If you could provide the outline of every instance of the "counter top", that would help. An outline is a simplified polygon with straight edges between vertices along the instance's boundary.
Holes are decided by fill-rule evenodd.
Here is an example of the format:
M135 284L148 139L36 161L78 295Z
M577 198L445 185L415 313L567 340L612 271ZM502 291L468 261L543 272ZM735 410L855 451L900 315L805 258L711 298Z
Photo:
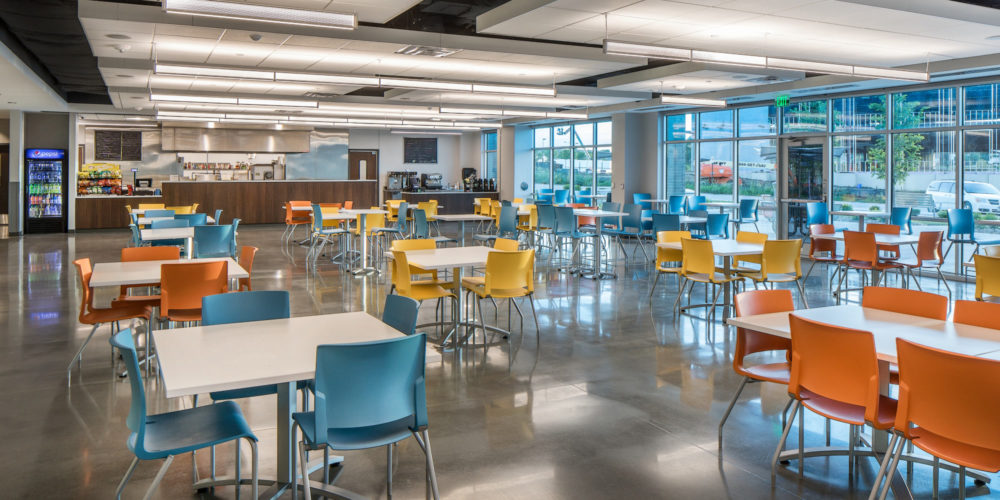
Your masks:
M146 195L105 195L101 194L85 195L80 195L76 195L76 199L111 199L126 198L124 199L133 198L162 198L162 195L152 195L154 194Z
M398 192L405 195L406 194L496 194L498 191L473 191L451 190L434 190L414 191L410 191L388 190Z
M292 179L270 180L256 180L234 179L232 180L207 180L203 181L197 180L189 180L163 181L164 184L193 184L216 183L230 184L237 183L258 183L262 184L273 183L283 183L304 182L308 183L327 182L378 182L372 179L358 180L317 179Z

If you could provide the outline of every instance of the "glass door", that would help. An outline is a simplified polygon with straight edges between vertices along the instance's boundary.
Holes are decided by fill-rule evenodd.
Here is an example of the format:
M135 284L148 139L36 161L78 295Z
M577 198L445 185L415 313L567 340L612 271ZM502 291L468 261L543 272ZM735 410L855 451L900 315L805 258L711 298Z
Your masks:
M781 149L779 173L781 174L781 211L779 233L784 238L804 238L808 236L808 232L805 203L826 200L827 182L825 163L827 158L826 149L827 140L823 137L811 137L809 138L789 138L781 139Z

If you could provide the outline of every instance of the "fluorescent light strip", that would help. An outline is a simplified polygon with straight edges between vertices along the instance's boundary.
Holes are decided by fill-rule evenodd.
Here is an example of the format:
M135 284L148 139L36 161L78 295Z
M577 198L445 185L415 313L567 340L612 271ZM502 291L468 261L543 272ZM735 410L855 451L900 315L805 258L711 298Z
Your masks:
M415 131L397 130L391 130L390 133L392 134L407 135L448 135L455 136L462 134L459 132L452 132L444 131L438 132L413 130Z
M918 72L906 70L899 70L895 69L860 66L854 66L854 76L888 79L915 81L929 81L929 74L925 72Z
M151 123L131 123L107 122L81 121L80 125L87 127L99 126L106 127L131 128L148 128L157 127L159 124Z
M436 90L461 91L472 92L472 84L455 82L447 82L428 80L421 80L397 78L380 78L379 81L380 86L403 88L431 89Z
M167 13L185 14L198 16L245 20L272 23L287 24L325 28L354 30L357 26L357 17L353 14L313 11L238 3L223 2L208 0L163 0L163 8Z
M445 108L443 107L439 109L441 113L463 114L486 115L494 115L499 116L503 114L503 110L499 109L473 108Z
M661 59L680 60L691 60L692 54L692 50L667 47L658 45L637 43L612 40L604 40L604 53L611 55L620 55Z
M157 63L154 67L154 73L161 74L188 76L194 75L199 76L207 76L266 80L275 80L275 72L211 67L187 66Z
M165 122L177 121L182 122L206 122L210 123L217 122L222 118L200 118L178 117L166 116L162 117L158 116L158 120Z
M579 119L585 119L589 118L589 115L585 113L561 112L550 112L545 115L550 118L556 118Z
M318 101L312 101L286 100L272 99L250 98L239 97L238 100L238 104L243 105L275 106L284 107L309 107L314 108L318 107Z
M379 86L379 78L374 76L370 77L361 76L341 75L310 74L304 73L291 73L277 72L273 75L275 80L279 81L300 82L327 83L348 85Z
M261 120L238 118L224 118L219 120L224 123L249 123L272 124L276 124L279 122L276 120Z
M188 102L197 103L237 104L238 104L237 98L233 97L194 96L165 94L151 94L150 99L154 101Z
M703 62L721 64L746 66L757 67L766 67L766 57L705 51L695 50L692 53L691 60L697 62Z
M225 116L223 113L203 113L197 112L175 111L162 111L157 113L157 117L169 116L174 117L201 118L221 118Z
M689 105L713 107L724 107L728 104L725 100L721 100L701 98L689 97L674 95L661 95L661 102L667 104L674 104Z
M773 69L779 69L803 71L832 74L852 75L854 68L850 65L843 64L827 63L767 57L767 67Z
M493 93L510 94L527 95L550 96L556 96L555 88L545 87L529 87L485 84L480 84L474 83L471 90L475 93Z

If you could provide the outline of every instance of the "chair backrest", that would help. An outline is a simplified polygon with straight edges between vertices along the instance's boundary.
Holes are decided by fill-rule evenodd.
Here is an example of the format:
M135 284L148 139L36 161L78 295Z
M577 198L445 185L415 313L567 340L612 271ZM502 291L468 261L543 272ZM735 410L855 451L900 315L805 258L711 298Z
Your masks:
M519 244L517 240L510 239L504 238L495 238L494 243L493 249L501 251L518 251L519 248Z
M207 217L208 217L206 213L193 213L191 214L176 214L174 219L181 220L187 220L190 226L205 225L207 224Z
M147 211L153 209L164 209L166 204L160 203L138 203L138 209Z
M313 203L312 206L313 215L312 222L312 229L314 232L318 232L324 229L323 211L320 204Z
M134 224L129 224L129 229L131 234L130 241L130 245L137 247L142 243L141 234L139 230L137 225L133 223Z
M290 317L290 295L288 291L282 290L268 290L264 291L251 291L224 293L215 295L209 295L202 298L202 325L208 326L212 325L258 321Z
M554 196L553 203L557 205L561 205L568 202L569 191L565 189L558 189L554 191Z
M791 311L795 309L791 290L777 289L771 290L763 289L743 292L735 296L735 313L737 317ZM760 352L791 349L791 343L789 339L742 328L738 328L733 363L733 368L741 374L745 356Z
M809 392L837 401L865 408L865 420L874 422L878 411L879 391L879 369L872 332L840 327L804 319L793 313L789 317L790 321L792 350L790 379L788 392L797 398L807 398Z
M484 215L488 215L494 218L494 221L498 223L498 220L500 213L502 205L499 200L489 200L489 212Z
M414 239L397 239L391 241L391 250L407 251L410 250L421 250L436 249L436 242L432 239L412 238Z
M983 300L985 295L996 296L1000 296L1000 257L993 257L977 254L973 255L976 272L976 284L975 297L979 300Z
M553 229L555 226L555 207L551 205L536 205L538 212L538 227L548 229Z
M953 322L972 325L987 328L996 329L998 322L997 318L1000 318L1000 303L972 300L955 300L954 307Z
M202 298L207 295L226 293L228 288L228 261L199 262L170 264L162 264L160 289L161 293L161 315L168 316L172 310L193 310L201 308Z
M142 459L145 455L145 446L144 439L147 414L145 390L131 329L123 329L111 337L110 343L121 355L126 368L131 391L131 400L129 413L126 420L127 427L132 432L129 441L133 445L136 456Z
M636 204L643 205L642 200L648 200L652 199L652 195L649 193L633 193L633 203ZM649 208L647 205L645 208Z
M239 290L252 290L251 282L253 263L254 263L255 255L259 249L258 247L250 246L243 246L240 251L238 263L247 273L248 277L238 279ZM236 219L237 223L240 219Z
M890 224L897 225L907 232L907 234L912 234L912 222L911 220L912 208L908 207L892 207L890 214Z
M798 278L802 276L801 267L801 252L802 240L798 239L792 239L788 240L767 240L763 242L763 250L761 266L761 271L762 275L766 280L767 274L793 274Z
M353 201L351 200L345 200L343 204L343 208L347 210L353 209Z
M501 200L501 205L502 207L507 206L512 206L512 202L509 200Z
M193 214L195 211L193 206L190 205L186 206L169 206L166 208L174 210L176 214Z
M687 198L687 211L690 212L696 210L707 210L707 206L705 204L707 200L706 196L698 195L696 196L691 196Z
M311 208L311 202L298 200L299 201L289 201L285 203L285 224L302 224L310 222L311 218L311 214L307 214L302 208Z
M853 231L844 231L844 261L855 261L873 263L877 261L878 256L875 237L874 233Z
M948 239L956 235L968 235L969 238L974 238L974 221L972 209L949 209L947 213L948 225Z
M690 231L669 230L655 232L657 243L668 243L679 242L683 239L691 237ZM683 252L679 249L663 248L657 247L656 264L658 266L665 262L681 262L683 258Z
M767 241L769 237L768 234L749 231L741 231L736 234L735 239L737 242L744 243L748 243L762 245Z
M175 228L179 228L190 227L191 225L188 220L180 219L168 219L166 220L156 220L152 221L151 226L152 229Z
M600 205L602 211L607 211L616 212L620 211L621 205L620 203L607 201Z
M837 240L811 238L810 243L810 250L809 254L811 258L817 253L821 253L828 252L831 257L836 254L837 244ZM821 224L814 224L810 225L810 235L825 234L833 234L836 232L835 225L823 223Z
M430 233L425 210L419 208L412 210L413 220L413 234L415 238L428 238Z
M807 225L820 224L829 224L830 220L827 205L825 202L811 202L806 203L807 221Z
M180 248L175 246L159 246L157 247L142 247L122 248L121 253L121 262L145 261L168 260L180 260Z
M559 206L561 207L555 207L555 231L559 233L569 233L575 231L577 226L577 222L573 212L573 208L571 207Z
M234 251L233 242L233 233L234 229L233 225L194 226L194 258L217 257L231 257Z
M945 296L916 290L885 287L878 287L868 286L863 289L862 306L864 307L941 320L947 319L949 299Z
M484 285L485 291L489 296L499 292L515 295L522 290L527 293L533 292L534 286L533 276L534 272L534 249L519 251L512 251L490 252L487 256Z
M144 217L148 218L161 217L175 217L175 210L156 209L152 209L144 211Z
M82 258L74 261L74 265L76 266L80 280L82 291L79 317L80 323L86 323L84 318L88 313L93 311L93 300L94 292L90 285L92 273L92 264L89 258Z
M221 215L223 211L223 209L216 209L214 214L215 224L220 224L222 223L221 219Z
M410 293L411 288L411 274L405 250L396 248L396 243L403 241L431 241L432 244L434 240L395 240L393 244L392 252L393 256L393 269L391 278L393 283L396 287L398 293L402 295L406 295ZM400 247L405 248L405 246Z
M526 210L529 212L527 216L522 216L518 215L519 221L523 223L518 225L522 227L531 230L538 228L538 207L533 204L522 204L518 207L518 211L522 210Z
M409 418L414 420L409 426L416 431L427 427L424 375L425 371L425 334L416 334L392 339L360 343L317 346L315 382L316 402L315 421L317 429L355 428L372 427ZM354 383L344 383L348 379Z
M524 199L522 198L514 198L513 201L514 204L520 204L524 203Z
M416 333L416 329L419 306L419 302L411 298L393 294L388 294L386 298L383 309L382 320L386 324L407 335L412 335Z
M758 214L759 200L755 198L745 198L740 200L739 205L739 218L743 220L758 220Z
M729 236L728 226L729 222L729 213L722 213L720 214L708 214L706 219L706 232L708 237L716 236L720 236L727 239Z
M901 231L901 227L898 225L890 224L870 223L866 225L865 231L871 233L878 234L899 235Z
M634 229L638 232L640 232L642 227L641 216L642 208L637 204L625 204L622 211L628 214L621 218L621 225L623 230Z
M657 234L662 231L680 231L680 215L674 214L652 213L652 231Z
M408 231L408 219L410 216L410 210L408 202L403 202L398 205L397 219L396 222L396 228L405 233Z
M427 202L417 202L417 209L423 210L425 215L425 220L434 216L437 214L437 202L425 201ZM414 210L412 206L410 210Z
M668 198L668 213L673 214L679 214L686 213L686 209L687 205L686 200L686 196L682 195L670 195Z
M919 234L916 252L917 263L922 265L923 261L936 261L940 265L942 262L942 247L944 236L944 231L924 231Z
M712 241L686 238L681 239L682 249L682 262L683 274L704 274L713 275L716 269Z
M972 453L977 457L994 456L1000 451L1000 433L996 433L996 416L1000 411L1000 386L988 382L1000 379L1000 361L948 352L897 339L896 345L899 370L899 393L895 427L908 438L921 431L966 444L966 447L949 446L942 456L945 460L958 461L964 458L959 450L966 449L965 455ZM949 453L959 453L955 457Z
M507 206L502 206L500 212L498 222L498 235L501 236L517 235L517 216L518 208L509 205Z

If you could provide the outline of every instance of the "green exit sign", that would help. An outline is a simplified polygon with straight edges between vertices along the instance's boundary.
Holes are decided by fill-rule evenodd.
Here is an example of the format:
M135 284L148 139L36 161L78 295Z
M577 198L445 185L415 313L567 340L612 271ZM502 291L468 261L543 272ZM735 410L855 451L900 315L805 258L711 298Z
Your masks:
M780 95L775 97L775 102L776 106L782 108L788 106L790 102L790 95Z

